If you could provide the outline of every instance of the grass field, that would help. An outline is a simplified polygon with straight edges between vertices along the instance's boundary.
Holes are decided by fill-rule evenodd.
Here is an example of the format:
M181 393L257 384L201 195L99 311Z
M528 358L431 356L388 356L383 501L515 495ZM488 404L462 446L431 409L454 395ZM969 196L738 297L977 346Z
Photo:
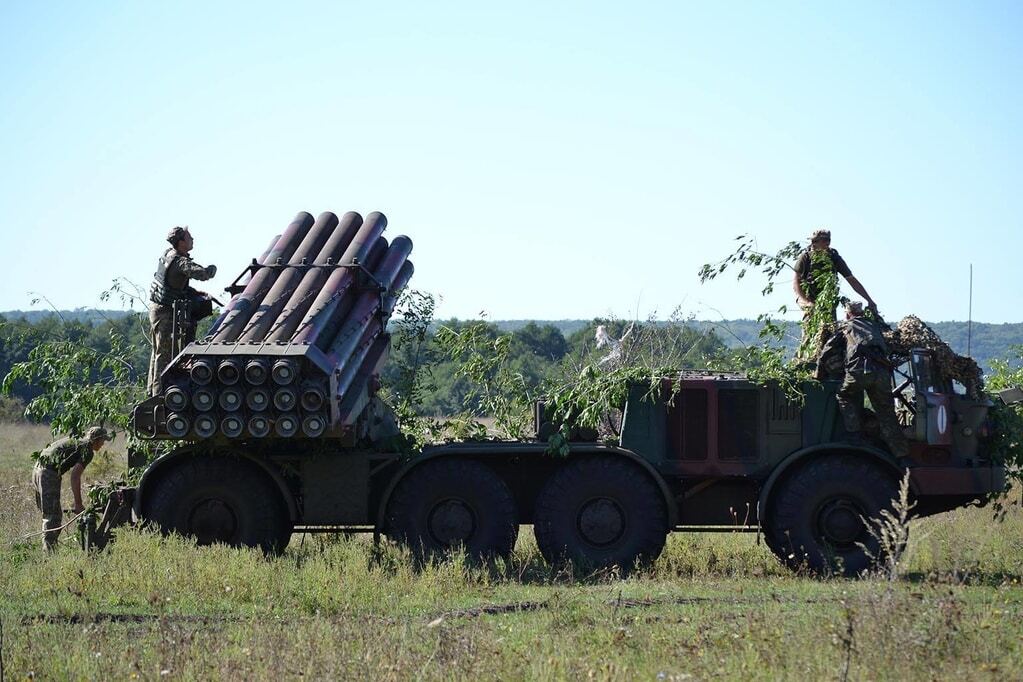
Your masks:
M48 432L40 427L0 425L0 610L3 666L8 679L331 679L355 677L377 679L632 679L673 680L714 678L821 679L1023 679L1023 513L1014 506L1001 523L993 521L991 509L965 509L915 523L900 579L822 580L788 574L753 534L675 534L656 565L623 581L613 574L582 577L548 568L538 555L530 528L524 526L512 561L475 569L455 558L416 571L400 549L388 546L375 550L369 537L297 536L283 556L267 560L258 552L196 546L135 530L123 532L105 553L84 555L68 534L56 556L45 556L37 539L19 539L40 526L29 488L30 452L46 443ZM121 452L100 455L87 474L102 478L119 469Z

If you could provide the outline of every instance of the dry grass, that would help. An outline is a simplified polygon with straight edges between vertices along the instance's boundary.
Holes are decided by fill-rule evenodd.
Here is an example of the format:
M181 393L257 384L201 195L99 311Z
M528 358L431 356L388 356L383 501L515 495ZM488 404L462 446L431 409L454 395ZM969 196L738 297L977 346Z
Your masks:
M951 677L1017 679L1023 674L1022 627L1023 515L1014 508L1003 523L994 523L988 510L966 509L914 523L898 580L824 581L788 574L752 534L677 534L654 566L623 581L610 574L581 578L545 566L525 526L513 561L475 569L455 558L416 571L398 547L375 551L368 538L298 537L282 557L269 560L254 552L217 547L197 548L178 538L165 539L140 531L124 532L108 552L85 556L68 543L52 558L16 537L37 527L37 514L28 495L28 453L46 439L46 431L31 427L4 428L0 440L0 484L5 496L0 525L0 602L6 671L12 677L119 679L289 679L310 678L657 679L750 678L791 679L930 679Z

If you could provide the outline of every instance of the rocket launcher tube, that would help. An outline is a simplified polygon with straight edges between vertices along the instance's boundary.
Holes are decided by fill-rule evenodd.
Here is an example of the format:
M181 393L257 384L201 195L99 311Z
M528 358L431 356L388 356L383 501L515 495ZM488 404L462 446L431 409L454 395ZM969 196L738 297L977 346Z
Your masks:
M328 352L328 360L336 366L346 362L357 346L366 329L374 323L382 330L379 320L374 319L375 314L381 309L381 293L371 291L362 294L357 300L351 311L347 316L344 325L333 342ZM374 274L380 285L390 291L395 279L401 271L412 248L412 241L406 237L398 236L387 251Z
M376 338L356 376L368 382L373 374L378 373L388 355L387 351L390 343L390 336L385 334ZM346 425L352 424L365 406L367 398L367 391L352 391L342 399L339 415L339 424Z
M363 283L363 274L353 269L343 289L338 291L337 305L320 331L319 339L322 343L321 350L329 349L330 342L347 321L356 303L359 299L358 287ZM379 236L359 263L362 269L371 273L381 261L388 249L388 242L385 237Z
M354 274L344 267L333 270L327 279L319 293L300 323L291 343L302 343L313 344L317 342L324 329L329 326L341 303L341 299L348 290L353 280ZM369 214L342 256L340 263L344 265L351 265L355 260L364 261L370 250L386 226L386 218L380 213L374 212Z
M266 382L269 375L269 369L268 362L263 359L255 359L249 361L246 365L244 371L245 378L248 383L254 385L260 385Z
M279 437L290 437L295 435L299 429L300 425L300 421L296 413L286 413L278 416L275 425L275 431Z
M260 438L267 436L270 432L271 428L270 421L267 415L263 414L254 414L249 419L247 427L248 431L252 436Z
M200 411L208 411L214 408L217 403L217 398L213 387L199 387L192 395L192 403L195 408Z
M207 333L207 338L212 338L217 332L221 324L229 312L233 310L235 301L237 297L233 295L231 299L211 326ZM270 242L268 246L257 260L258 264L266 264L271 253L280 239L282 235L276 235ZM248 284L252 277L251 271L243 276L239 283L243 287Z
M344 368L337 382L337 395L344 396L350 387L358 371L362 366L374 342L382 332L380 325L371 324L364 332L356 349L344 364Z
M217 375L221 383L225 385L232 385L237 384L240 380L242 375L243 367L241 359L237 358L227 358L220 363L217 370Z
M266 336L272 324L277 320L298 284L302 279L306 271L296 268L284 268L265 295L237 340L241 342L260 342L266 340ZM315 223L289 260L289 265L299 265L310 262L318 256L324 245L338 223L338 217L330 212L323 212L317 219Z
M330 274L327 268L310 268L304 275L287 302L267 336L267 340L272 342L289 340L297 328ZM362 224L362 218L358 213L348 212L342 218L314 261L314 265L325 265L329 262L338 263L352 241Z
M371 322L367 327L356 349L352 355L344 364L344 368L337 384L337 395L344 395L350 387L357 373L362 366L374 340L383 332L386 324L386 318L390 316L401 290L406 286L412 275L414 268L410 261L406 261L389 289L388 293L385 297L385 302L381 309L384 314L384 320Z
M414 267L412 261L406 261L399 272L385 296L381 307L381 311L387 320L393 312L401 293L407 285L411 278L414 272Z
M211 413L204 413L196 417L194 429L196 435L202 438L209 438L215 434L218 426L217 420L215 415Z
M272 377L275 383L282 386L290 384L297 377L299 370L298 366L295 361L288 359L282 359L275 362L271 371Z
M308 437L313 438L320 436L325 430L327 425L327 421L324 415L316 413L306 416L302 422L302 430L304 435Z
M242 292L233 298L227 310L217 322L217 332L211 336L213 342L232 342L236 340L257 307L276 280L279 271L270 267L258 269L249 281ZM314 223L312 216L305 212L300 212L277 241L273 249L266 257L266 265L274 265L279 260L286 262L290 259Z
M215 371L213 361L208 359L201 359L193 362L189 373L192 380L199 385L206 385L210 383L214 377Z
M244 430L245 422L239 414L230 414L221 421L221 430L226 437L233 438L240 436Z
M190 423L186 415L179 413L171 413L166 420L166 428L168 433L172 436L178 438L185 436L190 428Z
M246 398L246 404L248 408L254 412L261 412L269 408L271 401L270 393L267 389L261 388L254 388L247 393Z

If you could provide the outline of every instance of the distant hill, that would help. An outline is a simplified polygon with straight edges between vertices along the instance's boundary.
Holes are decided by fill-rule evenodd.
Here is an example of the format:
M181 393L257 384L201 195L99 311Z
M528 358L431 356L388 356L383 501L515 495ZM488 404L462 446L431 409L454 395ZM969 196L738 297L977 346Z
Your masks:
M131 311L119 310L105 310L90 308L79 308L72 310L62 310L58 311L48 310L37 310L25 311L17 310L0 312L0 317L10 320L22 320L34 324L48 318L58 316L67 321L94 323L108 320L116 320L128 315Z
M1005 357L1010 346L1023 344L1023 323L1011 323L995 324L974 322L972 328L971 354L985 370L990 368L990 360ZM739 319L718 321L693 321L694 326L704 329L714 329L725 343L731 346L755 343L760 326L755 320ZM958 353L966 355L968 342L968 326L966 322L947 321L928 324ZM590 324L592 320L572 319L556 320L499 320L493 321L501 330L510 332L518 330L530 322L553 325L566 337ZM127 315L127 311L80 308L74 310L60 311L60 315L66 320L91 323L120 318ZM9 311L0 313L6 320L22 319L32 324L57 314L52 311L29 311ZM796 322L788 322L788 344L793 350L798 342L799 331Z
M1010 346L1023 344L1023 323L1011 323L995 324L974 322L972 326L972 340L969 344L970 353L985 370L989 370L991 360L1005 357ZM756 320L739 319L735 320L711 321L694 320L691 324L702 329L714 329L725 344L731 346L756 343L760 325ZM944 340L959 354L967 354L969 327L967 322L948 321L928 323L940 337ZM558 328L566 337L590 324L590 320L559 320L547 321L535 320L539 324L550 324ZM800 332L797 322L788 322L783 324L787 329L786 345L793 351L798 344ZM504 320L494 322L502 331L514 331L526 325L530 320Z

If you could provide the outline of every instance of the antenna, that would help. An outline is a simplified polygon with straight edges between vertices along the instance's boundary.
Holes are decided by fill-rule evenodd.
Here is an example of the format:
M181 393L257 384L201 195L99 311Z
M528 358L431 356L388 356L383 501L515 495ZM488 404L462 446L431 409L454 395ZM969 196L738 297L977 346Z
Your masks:
M972 358L972 303L973 281L973 267L971 262L969 269L969 290L968 335L968 343L967 356Z

